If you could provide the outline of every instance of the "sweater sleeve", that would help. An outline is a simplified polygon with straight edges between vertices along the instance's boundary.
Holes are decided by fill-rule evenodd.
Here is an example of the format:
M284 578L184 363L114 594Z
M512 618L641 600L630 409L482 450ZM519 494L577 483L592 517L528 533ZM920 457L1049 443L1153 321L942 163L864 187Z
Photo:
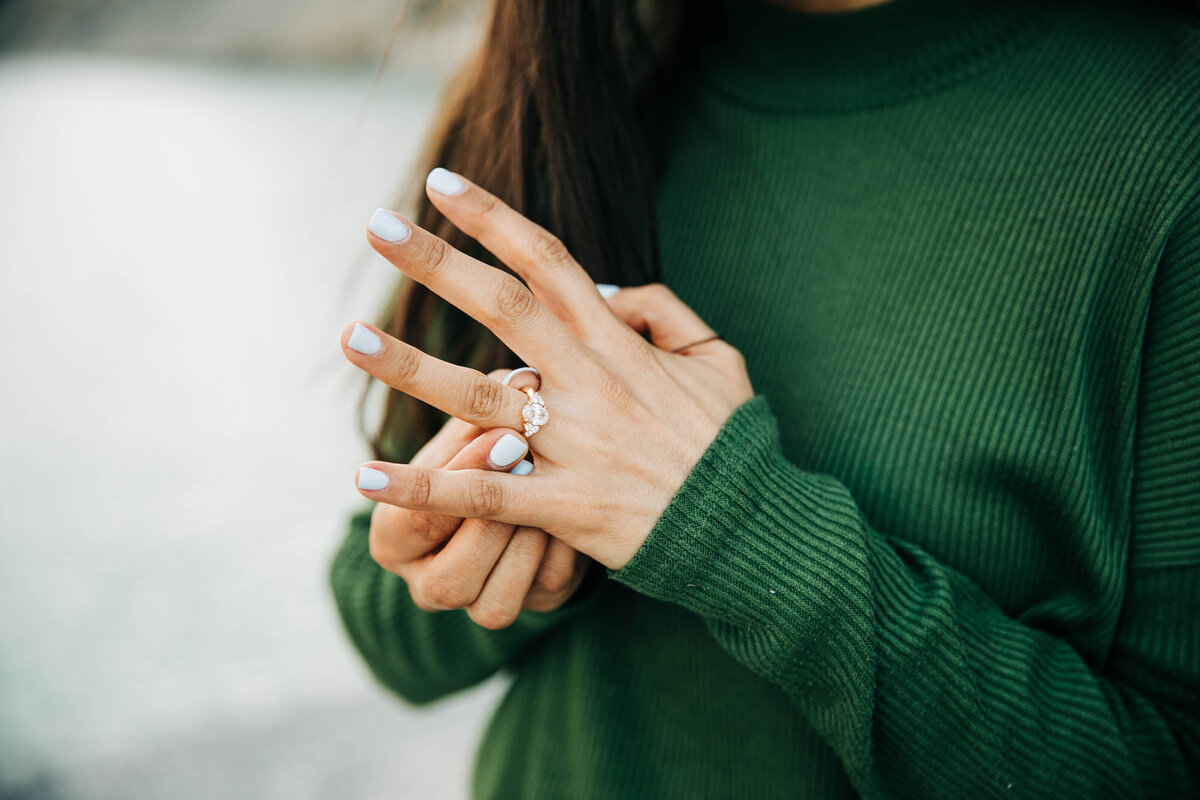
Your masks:
M539 637L585 609L602 589L603 584L587 578L571 600L555 611L543 613L523 611L511 627L495 632L476 625L463 610L432 613L423 611L412 602L404 580L380 567L370 556L368 542L370 511L353 516L348 534L333 561L330 576L333 593L346 631L378 681L413 704L424 704L479 683L519 658Z
M649 596L678 604L702 616L715 639L746 667L782 688L838 754L857 790L866 798L915 797L1183 798L1200 794L1200 224L1176 231L1159 266L1143 348L1128 573L1120 619L1108 657L1099 667L1085 662L1068 641L1010 618L971 580L917 547L872 529L846 488L835 479L802 471L783 457L776 423L762 396L746 402L725 424L634 558L611 577Z

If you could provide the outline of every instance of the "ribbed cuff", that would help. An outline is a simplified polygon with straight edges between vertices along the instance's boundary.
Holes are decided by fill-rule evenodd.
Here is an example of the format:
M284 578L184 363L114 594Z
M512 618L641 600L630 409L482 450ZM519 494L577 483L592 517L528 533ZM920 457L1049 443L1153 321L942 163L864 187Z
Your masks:
M711 620L771 634L766 638L788 649L807 646L813 636L830 637L840 619L869 620L871 607L865 584L867 570L861 515L844 487L835 480L800 470L783 458L777 424L764 397L758 396L738 407L696 465L638 552L622 569L609 576L643 594L680 605Z

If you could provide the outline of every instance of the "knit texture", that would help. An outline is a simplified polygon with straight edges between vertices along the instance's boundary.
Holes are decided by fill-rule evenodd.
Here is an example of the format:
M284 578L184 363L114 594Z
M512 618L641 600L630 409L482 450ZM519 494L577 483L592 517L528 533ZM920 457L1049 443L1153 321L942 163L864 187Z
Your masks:
M552 614L525 614L506 632L482 631L460 613L427 614L414 608L402 582L369 560L365 516L357 517L332 569L333 588L349 633L380 681L415 703L433 700L507 668L515 678L481 741L473 787L478 798L1180 798L1200 796L1200 32L1191 21L1143 6L944 0L901 0L853 14L809 17L742 0L727 0L728 30L707 48L674 99L659 200L664 282L745 355L757 395L729 418L634 558L618 573L596 572L572 603Z

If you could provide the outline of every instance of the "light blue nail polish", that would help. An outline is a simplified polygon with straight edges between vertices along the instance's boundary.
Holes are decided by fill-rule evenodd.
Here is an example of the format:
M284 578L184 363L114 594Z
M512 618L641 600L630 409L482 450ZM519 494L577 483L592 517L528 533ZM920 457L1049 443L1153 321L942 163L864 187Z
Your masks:
M361 467L358 472L357 481L357 485L359 489L367 491L376 491L384 489L388 486L388 477L384 472L366 467Z
M526 454L528 448L526 444L520 437L505 433L491 448L488 455L488 461L494 468L501 469L506 467Z
M517 475L527 475L531 473L534 467L533 463L527 460L522 460L510 470L510 474Z
M368 229L376 236L392 243L400 243L409 238L410 230L408 226L387 210L380 208L375 211L368 224Z
M462 193L466 188L465 183L453 173L441 167L437 167L431 171L427 177L426 185L437 193L448 196L454 196Z
M347 342L349 348L365 355L376 355L382 348L382 342L376 334L357 322Z
M613 284L604 284L598 283L595 284L597 289L603 298L607 299L619 291L620 291L621 287Z

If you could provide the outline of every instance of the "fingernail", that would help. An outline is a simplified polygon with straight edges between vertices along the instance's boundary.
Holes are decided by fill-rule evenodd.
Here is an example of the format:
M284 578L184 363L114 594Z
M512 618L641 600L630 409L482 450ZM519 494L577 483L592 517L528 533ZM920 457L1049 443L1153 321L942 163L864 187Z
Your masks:
M376 236L393 243L399 243L405 241L410 235L410 228L387 210L380 208L375 211L369 222L368 229Z
M526 453L528 448L523 440L512 434L506 434L493 445L488 454L488 460L491 466L498 469L504 468L511 464Z
M365 355L376 355L382 348L382 344L380 339L374 332L357 322L346 344L349 348Z
M450 196L455 196L465 191L466 186L462 180L453 173L443 168L439 167L432 170L427 177L426 185L440 194Z
M384 472L366 467L361 467L358 472L357 481L357 488L368 491L377 491L386 488L388 484L388 477Z
M510 470L510 474L519 475L527 475L531 473L534 467L533 463L527 460L522 460Z
M596 287L603 298L607 299L619 291L620 291L621 287L613 284L605 284L597 283Z

